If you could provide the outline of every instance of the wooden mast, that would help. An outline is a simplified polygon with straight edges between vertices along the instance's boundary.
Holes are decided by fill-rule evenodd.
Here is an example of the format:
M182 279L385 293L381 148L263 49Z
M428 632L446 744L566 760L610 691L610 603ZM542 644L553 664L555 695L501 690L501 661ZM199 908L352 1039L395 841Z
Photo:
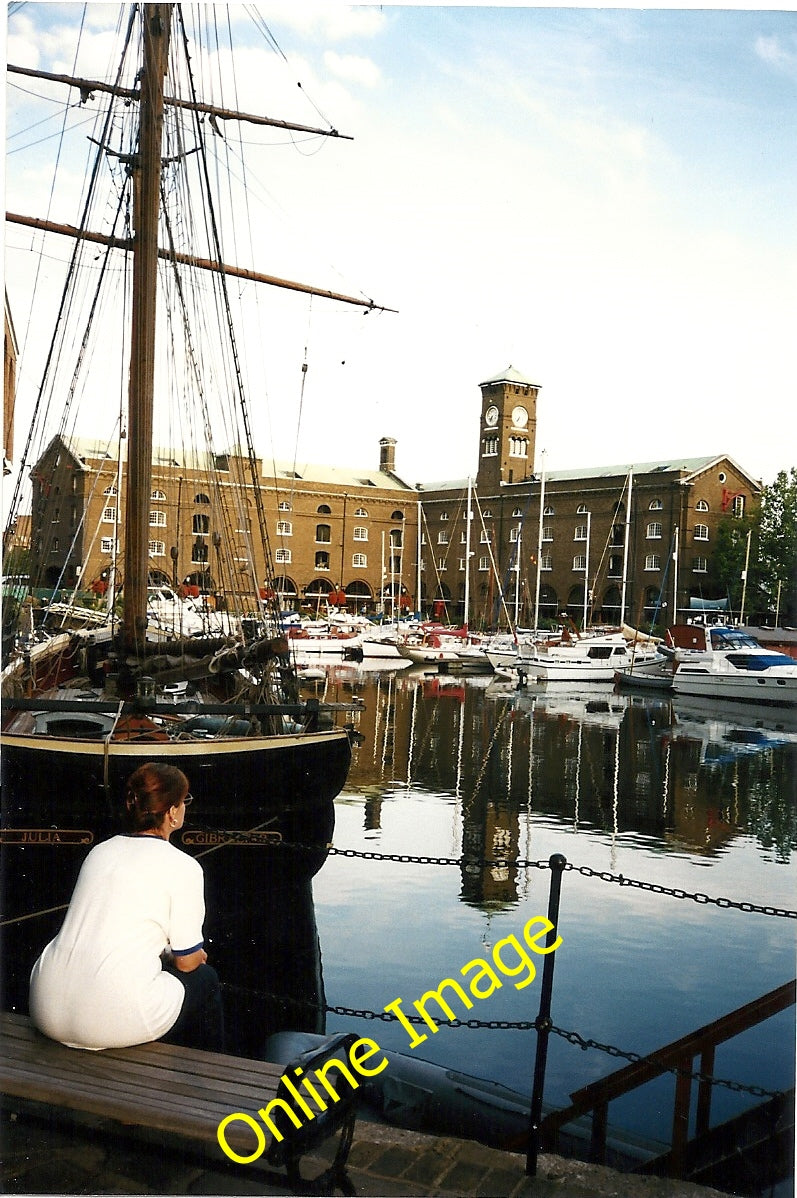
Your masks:
M144 50L140 92L140 129L138 154L133 165L134 202L134 248L131 349L129 381L128 458L125 521L123 648L133 653L144 643L147 620L148 552L155 365L156 304L164 82L167 67L172 4L151 3L142 6Z

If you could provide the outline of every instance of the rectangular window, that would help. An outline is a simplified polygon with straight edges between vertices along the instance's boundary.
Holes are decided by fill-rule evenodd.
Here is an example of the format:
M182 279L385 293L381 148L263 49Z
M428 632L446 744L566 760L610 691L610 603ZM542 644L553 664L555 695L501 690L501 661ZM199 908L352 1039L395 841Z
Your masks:
M709 531L708 526L701 524L696 524L694 530L694 539L708 541L709 539Z
M695 558L693 566L693 572L700 573L707 573L707 558L700 556Z
M458 569L461 573L465 571L465 558L458 558Z
M662 535L662 525L658 522L652 522L647 526L646 539L660 539Z
M553 531L551 526L543 526L542 531L542 541L553 541Z
M646 556L645 561L645 571L658 571L661 567L661 562L660 555L656 554L651 554Z
M283 548L276 548L275 553L275 562L282 564L291 564L291 550Z
M579 541L587 541L587 525L582 525L580 526L576 526L574 534L574 540Z
M439 572L447 571L447 560L444 558L439 558L437 564L437 568Z
M449 536L448 532L444 530L438 533L437 543L440 545L447 545L449 542Z
M107 507L103 510L102 519L103 522L114 523L116 522L116 507Z
M115 547L114 538L110 537L103 537L101 540L101 552L104 554L113 554L115 551Z
M552 555L548 554L542 554L540 560L540 566L541 570L552 570Z
M151 511L149 515L149 522L150 526L166 527L166 514L162 511Z
M479 557L479 563L478 567L479 571L488 571L490 568L490 561L488 556L484 555Z
M734 497L732 503L732 510L733 516L740 519L743 518L745 511L745 495L739 494Z
M160 557L165 556L165 544L163 541L153 540L148 542L148 552L150 557Z
M586 555L576 555L573 559L573 571L586 571Z
M292 536L292 522L281 520L277 522L276 529L277 536Z
M368 541L368 531L367 527L361 526L355 526L353 530L353 539L359 541Z

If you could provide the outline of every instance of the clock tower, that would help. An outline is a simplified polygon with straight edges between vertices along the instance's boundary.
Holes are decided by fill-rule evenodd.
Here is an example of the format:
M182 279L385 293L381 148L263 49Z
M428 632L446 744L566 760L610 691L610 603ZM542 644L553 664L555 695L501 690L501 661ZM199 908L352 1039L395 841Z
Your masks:
M536 407L539 385L532 383L511 365L502 373L480 384L482 394L479 465L477 476L477 487L484 492L497 491L501 484L521 482L533 476L536 432Z

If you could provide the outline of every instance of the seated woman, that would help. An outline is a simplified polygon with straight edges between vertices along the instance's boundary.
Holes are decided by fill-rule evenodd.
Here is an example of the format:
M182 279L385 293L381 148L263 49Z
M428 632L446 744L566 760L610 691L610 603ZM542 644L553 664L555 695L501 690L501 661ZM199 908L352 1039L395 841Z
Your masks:
M91 850L83 864L62 927L33 966L30 985L30 1014L37 1027L47 1036L71 1047L95 1050L161 1040L214 1051L224 1051L223 1012L218 978L203 949L204 877L200 863L169 843L170 835L183 825L186 806L192 801L186 776L174 766L147 763L135 771L126 783L125 798L128 834L114 836Z

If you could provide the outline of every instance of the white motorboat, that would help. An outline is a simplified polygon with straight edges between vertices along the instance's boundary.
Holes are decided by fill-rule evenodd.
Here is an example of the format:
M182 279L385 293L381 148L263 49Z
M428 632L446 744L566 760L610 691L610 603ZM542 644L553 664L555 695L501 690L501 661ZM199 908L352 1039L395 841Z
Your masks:
M708 627L696 625L675 625L670 631L669 638L676 665L672 686L676 696L684 695L712 699L789 706L797 705L797 660L783 653L765 648L744 629L721 625Z

